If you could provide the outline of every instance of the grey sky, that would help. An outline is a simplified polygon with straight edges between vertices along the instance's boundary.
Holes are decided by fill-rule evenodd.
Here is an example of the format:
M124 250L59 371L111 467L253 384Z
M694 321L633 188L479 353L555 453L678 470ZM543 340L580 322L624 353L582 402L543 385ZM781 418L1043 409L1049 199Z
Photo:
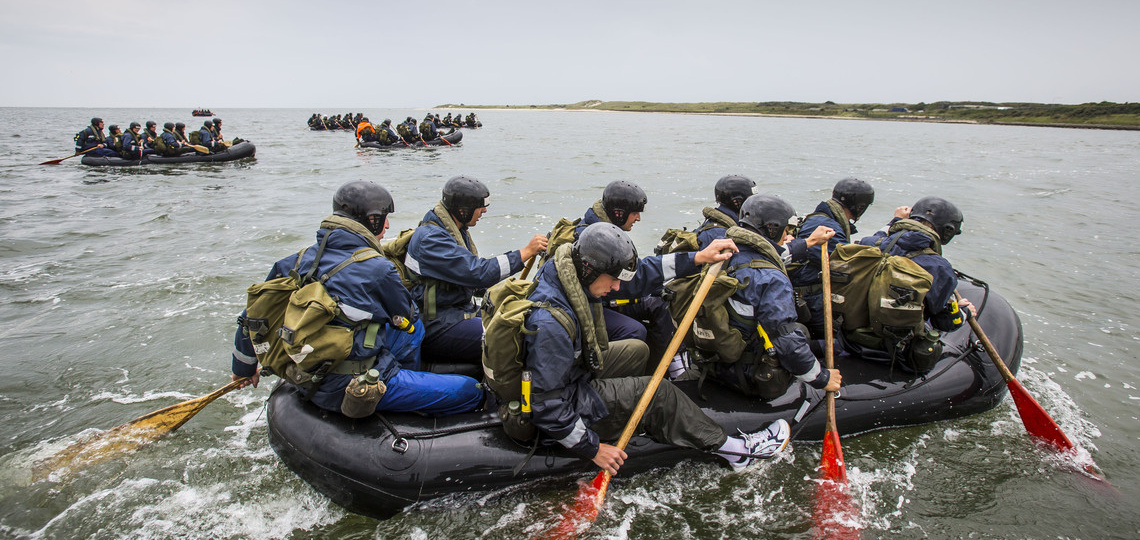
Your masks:
M902 102L968 100L1067 103L1137 100L1140 4L1134 0L1030 1L689 1L626 2L386 1L202 0L182 2L160 1L0 0L0 52L5 60L5 84L0 85L0 106L154 107L300 107L321 110L431 106L446 103L485 104L571 103L589 99L687 102L710 101Z

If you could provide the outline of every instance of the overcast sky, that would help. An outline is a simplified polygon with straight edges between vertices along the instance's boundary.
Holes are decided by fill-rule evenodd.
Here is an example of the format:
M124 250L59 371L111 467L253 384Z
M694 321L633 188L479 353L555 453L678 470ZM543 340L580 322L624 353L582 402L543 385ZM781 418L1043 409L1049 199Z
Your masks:
M5 83L0 84L0 106L148 107L299 107L313 109L427 107L448 103L513 105L571 103L590 99L670 102L785 101L857 103L962 100L1067 103L1140 100L1140 0L853 1L849 0L760 1L500 1L194 0L179 2L164 0L0 0L0 51L4 59Z

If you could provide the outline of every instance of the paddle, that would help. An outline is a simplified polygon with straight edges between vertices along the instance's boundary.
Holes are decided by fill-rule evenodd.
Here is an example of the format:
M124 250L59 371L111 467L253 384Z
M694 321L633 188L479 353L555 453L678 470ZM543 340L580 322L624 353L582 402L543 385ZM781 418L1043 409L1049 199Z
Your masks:
M93 147L88 149L63 158L56 159L47 161L40 163L40 165L53 165L58 164L67 159L81 155L96 149L98 147Z
M519 279L525 280L533 266L535 262L540 256L537 254L531 257L527 262L525 266L520 275Z
M206 146L190 144L186 145L190 147L201 153L205 154L209 154L209 150Z
M820 482L814 498L813 511L817 538L860 538L859 529L838 521L836 518L846 516L849 521L855 507L847 488L847 476L835 416L835 392L829 391L826 396L827 414L823 444ZM824 242L821 246L821 260L825 333L825 369L834 369L834 347L830 273L828 244Z
M969 317L968 322L972 330L1006 382L1023 424L1030 435L1049 444L1056 452L1076 454L1075 446L1054 420L1020 383L1010 371L986 335L975 317ZM1098 480L1106 481L1102 474L1096 469L1095 465L1086 465L1085 470ZM955 290L955 297L958 302L962 302L962 296Z
M690 305L679 323L675 333L615 446L620 450L624 450L647 408L688 330L700 309L705 298L719 273L724 261L719 261L708 267L706 276L702 280ZM573 506L563 516L559 524L553 529L544 534L543 538L574 538L580 523L594 521L603 503L611 477L609 471L601 470L590 485L581 485Z
M67 474L75 471L81 467L101 462L111 458L117 454L130 452L178 428L189 420L207 405L223 395L241 386L247 379L241 378L226 385L209 394L155 411L93 437L74 443L53 456L35 464L33 470L33 481L38 481L57 471Z

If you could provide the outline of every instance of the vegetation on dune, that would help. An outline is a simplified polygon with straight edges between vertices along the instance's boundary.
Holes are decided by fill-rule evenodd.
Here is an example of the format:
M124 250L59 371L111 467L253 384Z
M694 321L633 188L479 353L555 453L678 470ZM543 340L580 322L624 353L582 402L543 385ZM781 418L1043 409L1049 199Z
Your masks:
M440 108L484 108L594 110L707 114L746 114L805 117L839 117L890 120L961 122L1117 129L1140 129L1140 103L1124 103L1104 102L1073 105L1028 103L959 102L941 101L930 103L877 103L841 104L833 102L813 103L782 101L746 102L662 103L638 101L611 101L589 100L570 104L526 105L441 105Z

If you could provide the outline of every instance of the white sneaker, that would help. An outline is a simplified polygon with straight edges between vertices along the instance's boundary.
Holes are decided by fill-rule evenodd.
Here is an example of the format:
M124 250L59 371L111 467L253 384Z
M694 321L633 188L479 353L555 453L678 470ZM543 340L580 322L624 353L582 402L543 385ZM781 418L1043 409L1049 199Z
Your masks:
M748 466L756 459L769 459L785 449L790 441L790 426L785 420L781 419L774 422L761 431L751 434L740 433L748 452L756 457L747 457L737 462L729 462L730 466L734 471L738 471Z
M690 364L687 352L681 352L675 356L668 367L667 374L669 380L673 381L677 380L685 374L688 369Z

